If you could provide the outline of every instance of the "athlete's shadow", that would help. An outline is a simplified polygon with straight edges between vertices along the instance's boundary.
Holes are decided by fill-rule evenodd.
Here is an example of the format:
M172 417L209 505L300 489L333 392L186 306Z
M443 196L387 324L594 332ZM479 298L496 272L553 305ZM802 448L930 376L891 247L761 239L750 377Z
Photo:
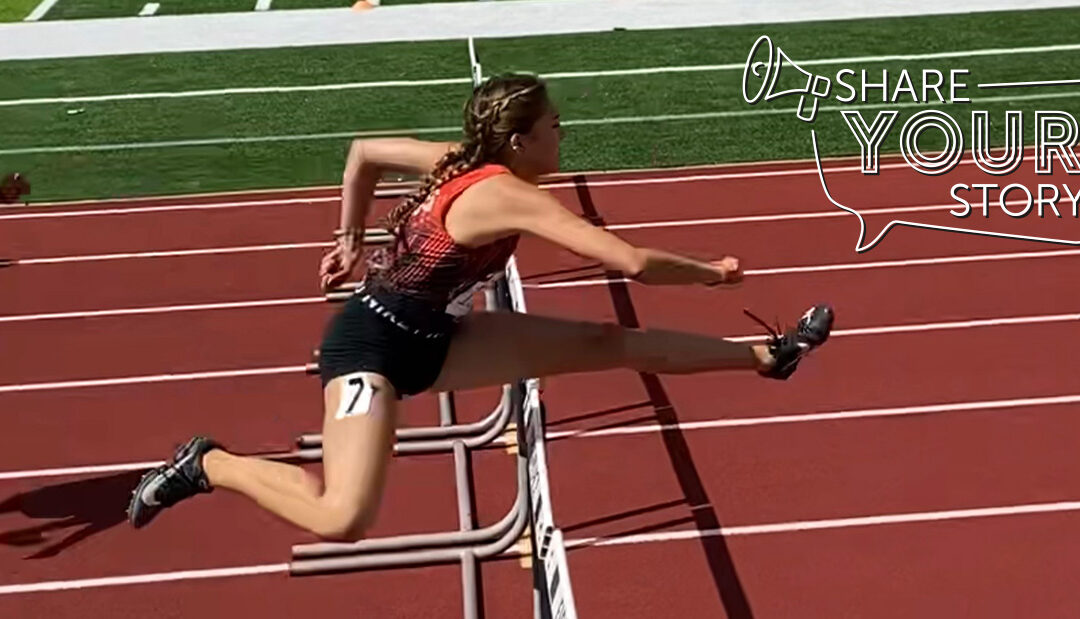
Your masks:
M126 521L126 507L132 490L138 482L144 471L130 471L107 476L52 485L13 495L0 502L0 514L20 512L30 520L48 520L41 523L0 533L0 544L17 547L25 547L37 550L24 558L37 559L52 557L85 539Z

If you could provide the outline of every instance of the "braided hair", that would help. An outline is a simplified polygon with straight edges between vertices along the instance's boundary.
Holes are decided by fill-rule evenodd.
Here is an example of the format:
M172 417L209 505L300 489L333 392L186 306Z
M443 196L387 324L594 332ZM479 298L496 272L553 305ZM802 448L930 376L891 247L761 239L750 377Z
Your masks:
M431 173L423 178L420 187L387 215L384 222L387 230L393 233L398 242L403 242L403 226L410 216L436 190L451 179L477 168L486 163L500 161L504 156L512 135L529 133L536 121L545 113L548 100L545 82L535 76L526 74L506 74L490 78L475 89L463 108L464 126L464 137L459 146L449 151L439 160Z

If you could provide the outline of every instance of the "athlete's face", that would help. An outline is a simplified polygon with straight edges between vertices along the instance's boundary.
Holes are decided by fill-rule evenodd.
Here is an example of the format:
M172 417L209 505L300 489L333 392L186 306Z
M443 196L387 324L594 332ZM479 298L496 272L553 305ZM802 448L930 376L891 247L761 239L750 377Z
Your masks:
M533 125L530 131L526 134L517 136L515 141L518 147L514 149L518 165L536 176L557 172L559 168L560 154L560 143L562 135L558 110L549 102L544 113Z

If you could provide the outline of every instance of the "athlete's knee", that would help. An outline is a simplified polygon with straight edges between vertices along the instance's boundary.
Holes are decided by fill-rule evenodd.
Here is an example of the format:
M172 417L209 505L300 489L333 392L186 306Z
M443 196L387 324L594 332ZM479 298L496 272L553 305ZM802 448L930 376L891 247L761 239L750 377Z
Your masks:
M346 504L339 502L328 501L324 507L323 513L317 528L314 533L320 537L329 541L352 542L362 539L365 533L374 523L376 510L373 505L367 502L355 502L351 504Z

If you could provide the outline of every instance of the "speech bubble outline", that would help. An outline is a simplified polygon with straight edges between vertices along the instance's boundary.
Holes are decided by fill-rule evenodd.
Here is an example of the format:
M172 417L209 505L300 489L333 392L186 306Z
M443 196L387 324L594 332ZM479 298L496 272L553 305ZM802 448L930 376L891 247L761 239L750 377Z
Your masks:
M856 216L859 220L860 230L855 249L856 253L863 253L871 249L878 244L893 227L902 226L951 232L990 237L1050 243L1071 246L1080 246L1080 241L1076 241L997 232L914 222L903 220L891 220L869 244L864 244L866 236L866 223L863 217L855 208L844 205L832 197L827 185L824 174L816 136L816 130L811 128L811 138L818 175L821 185L827 199L834 205Z

